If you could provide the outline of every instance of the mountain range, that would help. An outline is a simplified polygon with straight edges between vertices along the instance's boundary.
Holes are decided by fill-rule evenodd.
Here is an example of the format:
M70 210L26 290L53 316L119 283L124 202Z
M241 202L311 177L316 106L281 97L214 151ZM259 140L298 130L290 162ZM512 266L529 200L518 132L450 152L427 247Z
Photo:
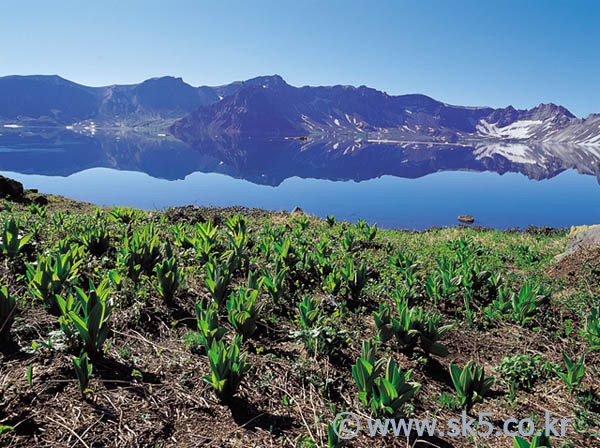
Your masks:
M592 114L585 118L577 118L564 107L552 104L543 104L528 110L518 110L510 106L503 108L453 106L419 94L393 96L365 86L293 87L277 75L260 77L216 87L193 87L179 78L169 77L153 78L139 84L89 87L66 80L58 76L9 76L0 78L0 126L64 126L94 130L98 128L143 128L167 132L192 146L201 146L211 142L227 142L241 135L262 138L279 137L392 144L405 142L447 144L503 141L535 143L553 143L600 146L600 114Z

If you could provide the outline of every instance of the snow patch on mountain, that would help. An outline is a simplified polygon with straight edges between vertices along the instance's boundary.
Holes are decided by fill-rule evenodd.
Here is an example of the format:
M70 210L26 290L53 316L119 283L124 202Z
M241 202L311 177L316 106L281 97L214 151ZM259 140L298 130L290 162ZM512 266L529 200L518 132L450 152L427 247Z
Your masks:
M485 120L480 120L479 124L476 127L477 131L482 135L492 137L506 139L517 139L517 140L530 138L543 123L541 120L526 120L516 121L504 127L499 127L494 123L489 123Z

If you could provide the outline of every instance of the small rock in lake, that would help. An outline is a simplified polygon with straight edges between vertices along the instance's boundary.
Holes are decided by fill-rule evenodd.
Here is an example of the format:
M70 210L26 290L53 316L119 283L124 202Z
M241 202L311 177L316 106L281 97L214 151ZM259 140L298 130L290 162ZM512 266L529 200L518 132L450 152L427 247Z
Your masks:
M458 217L458 221L465 223L469 223L470 224L474 222L474 217L471 215L461 215L459 216Z
M296 206L292 211L292 214L304 214L304 212L300 207Z

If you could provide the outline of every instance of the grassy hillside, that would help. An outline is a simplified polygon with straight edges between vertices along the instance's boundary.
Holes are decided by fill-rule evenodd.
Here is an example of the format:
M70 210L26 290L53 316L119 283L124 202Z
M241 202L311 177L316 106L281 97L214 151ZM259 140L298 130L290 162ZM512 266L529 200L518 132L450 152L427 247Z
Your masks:
M556 260L566 247L566 232L543 228L517 232L458 227L419 232L382 230L366 225L255 210L179 208L156 213L127 209L103 209L50 196L46 207L4 202L0 216L1 227L0 292L0 445L24 447L176 447L282 446L510 447L515 442L510 437L391 437L371 439L365 432L342 446L331 426L336 414L345 409L366 418L372 416L439 418L440 426L466 409L473 415L489 411L495 433L507 418L530 418L542 427L546 409L556 418L572 418L565 437L551 439L554 447L600 447L600 355L593 349L600 344L600 251L590 250ZM450 374L451 363L461 369L471 361L495 380L489 389L480 388L477 395L457 392ZM586 353L581 367L567 371L563 354L575 363ZM368 385L358 388L366 374Z

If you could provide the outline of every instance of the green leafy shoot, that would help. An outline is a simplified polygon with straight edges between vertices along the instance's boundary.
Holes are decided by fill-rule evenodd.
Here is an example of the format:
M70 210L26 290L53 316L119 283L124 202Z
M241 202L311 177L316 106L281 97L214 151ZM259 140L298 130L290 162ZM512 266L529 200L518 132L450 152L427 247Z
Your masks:
M82 352L79 358L74 357L72 360L75 372L78 382L79 389L83 397L87 392L92 392L88 387L89 382L93 369L93 367L89 360L88 353Z
M14 320L14 317L17 310L16 298L8 293L8 289L5 285L0 288L0 342L5 343L10 340L10 329Z
M30 233L20 237L20 223L16 220L11 218L11 219L5 221L4 225L4 229L2 233L2 238L0 242L0 250L2 253L10 258L15 258L20 254L33 235Z
M236 336L231 344L227 345L222 341L214 341L207 353L209 362L210 373L204 376L204 380L213 387L218 398L225 402L231 399L236 393L245 375L252 366L246 362L247 355L240 352L241 340L241 336Z
M581 356L577 362L574 362L567 354L563 352L563 359L566 369L566 373L560 372L556 372L559 377L565 382L568 388L571 393L575 392L579 387L581 383L585 376L585 353L581 355Z
M468 411L477 403L482 402L484 398L491 388L494 382L494 378L485 375L484 368L477 365L471 360L466 364L462 370L456 364L450 364L450 374L462 408Z

